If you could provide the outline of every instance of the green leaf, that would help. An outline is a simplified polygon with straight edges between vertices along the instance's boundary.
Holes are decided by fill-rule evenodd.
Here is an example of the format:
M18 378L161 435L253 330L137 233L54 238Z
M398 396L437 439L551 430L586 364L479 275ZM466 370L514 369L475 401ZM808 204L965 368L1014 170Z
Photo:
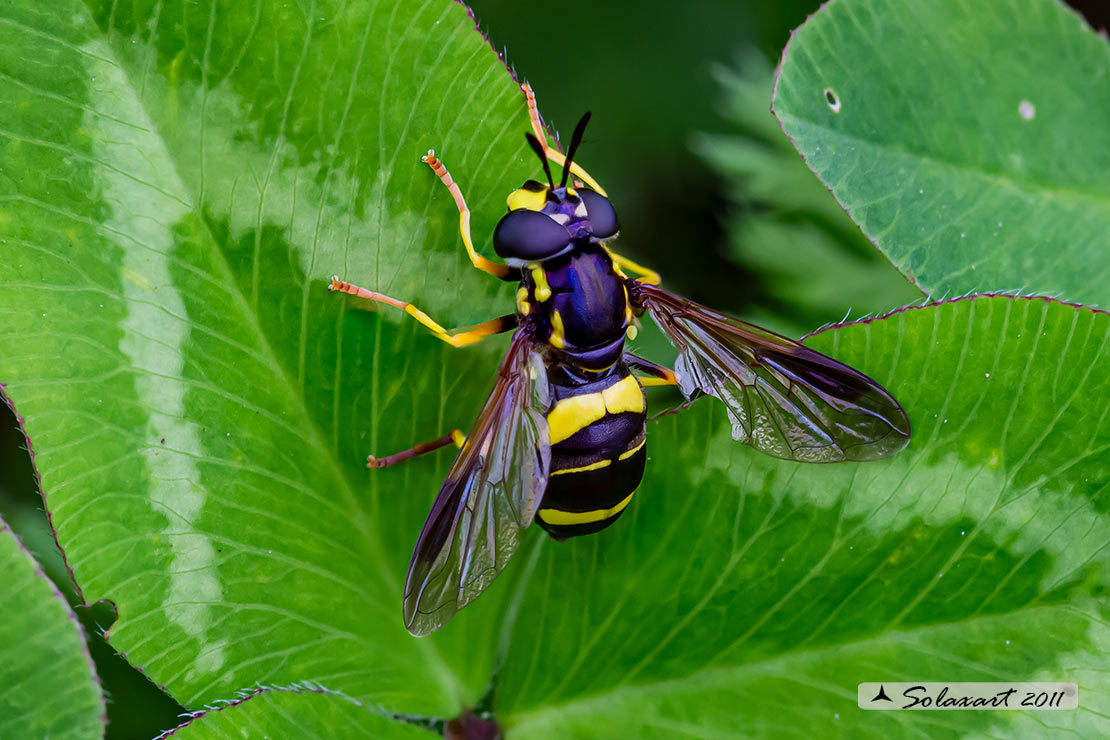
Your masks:
M1106 602L1110 575L1110 422L1104 402L1110 390L1110 315L1042 299L992 297L938 304L822 333L807 342L887 384L909 412L914 434L908 449L884 462L822 466L783 463L734 444L721 405L706 401L651 426L646 478L622 520L599 536L545 544L522 600L527 618L519 619L499 682L496 712L514 737L732 737L741 726L745 737L961 737L964 733L1008 737L1041 736L1045 726L1067 728L1083 738L1110 734L1104 657L1110 649ZM1035 679L1077 682L1082 696L1080 711L1048 713L866 713L856 708L856 684L865 681L1014 681Z
M700 135L694 142L696 151L724 178L735 207L725 220L731 249L729 255L740 265L757 273L754 289L761 295L745 315L772 330L795 336L846 316L877 315L921 299L921 292L903 278L886 257L871 244L818 179L806 167L766 107L773 88L773 70L762 53L749 49L742 57L738 71L721 68L715 72L723 91L723 114L734 130L729 134Z
M383 740L429 740L440 736L427 730L374 714L366 707L344 696L318 690L277 688L257 690L240 699L200 713L171 733L173 737L185 740L229 740L243 738L330 738L336 740L373 738Z
M483 321L513 305L506 288L469 266L457 232L458 215L448 192L419 158L431 146L442 156L474 208L475 240L487 245L509 183L521 183L536 167L522 134L529 126L523 96L461 5L444 0L420 4L364 3L66 2L3 4L0 11L0 376L27 423L59 541L87 600L110 599L119 611L109 642L180 701L192 708L244 686L311 680L399 712L450 717L485 691L500 623L494 617L511 575L440 637L410 640L400 620L400 589L409 553L450 459L370 475L364 456L393 451L467 423L482 399L499 347L451 351L391 307L378 318L325 288L332 273L419 304L446 325Z
M863 230L910 280L935 297L979 291L1019 290L1052 294L1093 305L1110 305L1110 263L1104 257L1110 245L1110 143L1105 124L1110 118L1110 46L1060 1L1020 0L1002 4L933 0L908 4L894 0L835 0L799 28L786 48L773 102L774 113L805 159Z
M649 477L621 524L599 536L558 544L536 536L489 592L432 639L412 640L400 625L400 584L413 542L450 460L443 454L370 474L361 461L468 424L485 394L502 340L464 351L448 349L395 310L370 315L324 289L331 272L418 304L446 324L470 323L511 310L511 292L471 268L461 252L454 204L418 156L435 145L470 199L477 243L486 245L507 188L534 174L522 97L459 4L344 3L151 3L0 5L0 132L0 376L26 420L53 522L86 600L110 598L119 609L111 643L193 709L247 686L311 682L386 712L448 717L479 700L506 651L492 688L500 716L519 736L735 734L814 734L844 719L847 735L890 734L907 726L929 733L1030 734L1031 720L1008 716L880 718L866 725L853 709L854 684L880 673L979 678L1049 676L1079 681L1085 710L1035 719L1102 736L1110 707L1098 681L1105 651L1107 431L1107 315L1054 302L991 298L940 305L822 334L812 343L884 381L905 405L916 428L910 449L889 462L825 467L774 462L730 441L723 412L709 402L651 426ZM334 732L333 696L320 718ZM810 711L785 702L802 693Z
M4 607L4 617L0 622L0 712L0 738L102 738L105 721L105 704L81 627L65 599L18 540L5 522L0 519L0 593Z

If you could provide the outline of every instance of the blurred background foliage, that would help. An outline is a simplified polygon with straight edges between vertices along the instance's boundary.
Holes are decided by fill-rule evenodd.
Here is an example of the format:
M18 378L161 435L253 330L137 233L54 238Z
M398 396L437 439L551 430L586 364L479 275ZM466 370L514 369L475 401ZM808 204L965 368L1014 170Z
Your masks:
M587 108L595 114L580 159L610 192L622 221L622 249L661 271L671 289L796 338L829 322L888 310L924 297L873 248L801 160L769 111L774 65L791 31L820 5L816 1L696 0L648 12L643 3L625 0L602 3L568 0L550 8L503 0L475 0L470 4L480 27L522 81L531 81L551 129L567 134ZM51 535L22 433L8 407L0 403L0 512L74 605L92 641L91 649L108 701L111 740L147 739L177 724L183 709L119 656L99 636L115 618L109 605L82 606ZM1103 0L1071 0L1098 30L1110 26L1110 6Z

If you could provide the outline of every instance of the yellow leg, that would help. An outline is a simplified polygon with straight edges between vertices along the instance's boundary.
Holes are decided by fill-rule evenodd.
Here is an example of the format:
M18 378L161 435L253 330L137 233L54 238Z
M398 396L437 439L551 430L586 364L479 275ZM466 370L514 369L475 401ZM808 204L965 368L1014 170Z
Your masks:
M501 279L516 279L512 274L512 267L491 261L478 254L474 247L470 229L470 213L460 189L442 163L435 155L434 150L429 150L427 154L421 158L433 171L448 189L452 196L459 211L460 232L469 257L473 265L477 268Z
M673 370L657 364L626 351L623 359L628 366L642 375L636 376L643 387L658 386L677 385L678 382Z
M388 304L403 310L433 332L436 337L457 348L478 342L489 336L514 329L517 325L517 318L515 314L500 317L474 326L463 331L446 329L432 319L425 313L410 303L401 301L340 280L337 276L333 276L328 290L343 292L370 300Z
M547 133L542 123L538 110L534 92L529 83L523 83L522 89L525 95L533 132L537 138L544 146L546 157L562 167L565 163L565 155L548 145ZM571 172L600 194L607 197L606 191L576 162L572 162Z
M661 276L656 272L640 265L616 253L611 249L606 247L607 252L613 261L619 275L626 278L628 277L624 272L624 268L636 274L635 279L640 282L652 285L658 285L661 281Z

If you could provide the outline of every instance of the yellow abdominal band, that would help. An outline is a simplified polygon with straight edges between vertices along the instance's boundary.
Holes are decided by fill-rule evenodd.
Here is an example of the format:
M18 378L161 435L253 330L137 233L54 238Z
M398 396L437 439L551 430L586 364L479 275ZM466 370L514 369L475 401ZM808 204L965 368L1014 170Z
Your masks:
M630 502L634 494L629 494L626 498L611 508L607 509L582 512L568 512L552 509L540 509L537 514L547 524L558 526L585 524L609 519L622 511Z
M548 414L549 440L552 445L567 439L579 431L600 420L607 414L618 414L624 412L632 412L641 413L645 411L645 401L637 380L632 376L628 376L599 393L585 394L562 399L556 405Z

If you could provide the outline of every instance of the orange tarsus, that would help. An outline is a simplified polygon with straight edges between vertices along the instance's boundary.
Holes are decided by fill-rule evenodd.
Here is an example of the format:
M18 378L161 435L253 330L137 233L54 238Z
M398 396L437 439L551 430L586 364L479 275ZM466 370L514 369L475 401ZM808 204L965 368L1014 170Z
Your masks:
M437 158L433 149L429 149L427 154L421 157L421 160L429 165L436 175L442 178L443 177L448 174L446 169L441 160Z
M429 149L426 155L422 156L421 160L427 164L447 188L453 199L459 212L459 229L469 257L473 265L479 269L502 279L508 278L511 272L509 266L490 261L476 252L470 232L470 212L467 206L459 185L455 182L443 163L435 154L434 149Z
M333 275L329 286L329 290L341 292L357 296L358 297L389 304L403 310L407 308L410 304L352 284L341 280L336 276Z
M539 112L535 94L530 84L526 82L520 86L525 95L527 107L533 130L533 132L541 142L547 149L547 140L546 135Z

